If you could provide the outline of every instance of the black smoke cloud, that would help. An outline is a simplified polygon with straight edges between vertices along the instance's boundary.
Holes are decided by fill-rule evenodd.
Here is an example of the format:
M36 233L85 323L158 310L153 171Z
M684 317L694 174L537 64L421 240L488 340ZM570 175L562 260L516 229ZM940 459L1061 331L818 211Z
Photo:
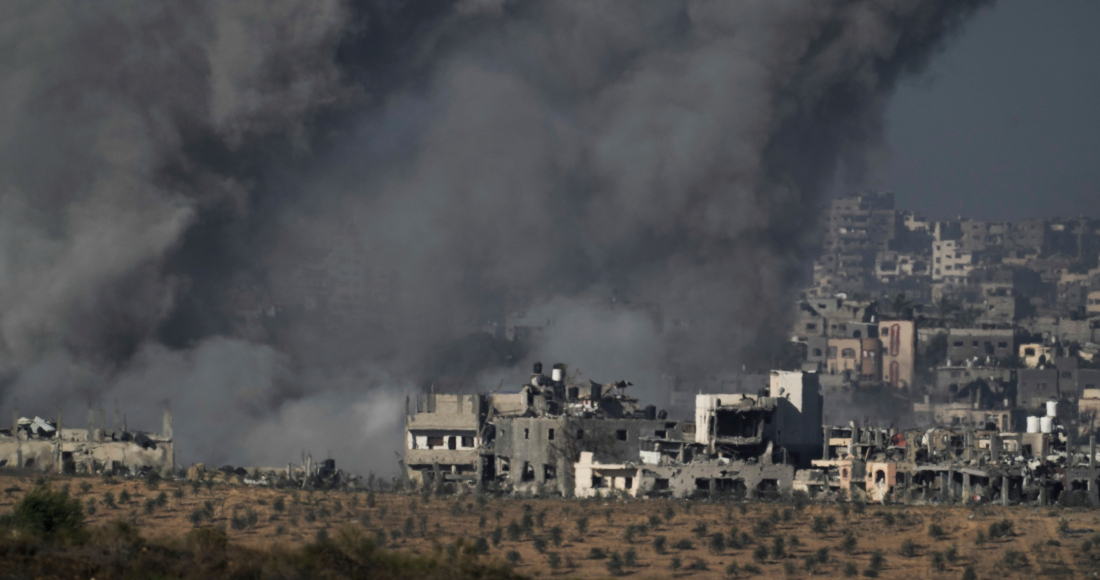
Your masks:
M882 111L898 78L918 72L984 1L620 2L275 2L244 4L193 1L161 6L119 1L77 7L61 2L9 2L0 9L0 191L0 362L4 402L35 409L119 404L151 422L161 403L171 399L185 459L277 464L296 458L298 448L333 452L357 469L391 470L379 463L398 445L402 395L434 382L458 388L495 388L501 366L563 357L591 378L609 380L638 369L643 394L660 398L663 375L689 382L766 358L786 330L786 313L815 223L818 198L839 168L856 183L882 138ZM523 349L508 341L469 338L478 325L520 316L545 330Z

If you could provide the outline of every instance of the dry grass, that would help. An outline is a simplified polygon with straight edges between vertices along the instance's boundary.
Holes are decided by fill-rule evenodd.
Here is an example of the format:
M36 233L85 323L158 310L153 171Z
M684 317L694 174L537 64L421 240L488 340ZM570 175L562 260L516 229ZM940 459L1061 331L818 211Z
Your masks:
M65 486L85 503L94 499L95 513L87 518L92 527L116 519L131 520L145 537L181 538L194 527L188 515L209 506L212 517L201 524L227 528L231 541L251 547L298 546L314 540L320 530L334 531L347 524L366 526L367 531L385 533L389 549L428 554L458 539L489 542L488 557L506 559L510 551L519 554L516 572L535 577L599 578L612 576L607 559L590 559L593 549L624 556L629 549L636 553L634 565L622 567L622 574L640 579L680 577L696 579L726 578L727 565L737 563L739 577L844 577L850 562L862 578L877 551L884 559L878 578L961 578L966 565L975 567L978 578L1085 577L1098 570L1081 550L1100 526L1096 510L1046 508L865 506L861 515L855 507L810 505L801 511L788 504L716 504L655 500L619 501L538 500L423 497L418 495L376 494L373 508L368 505L368 493L293 491L218 485L195 489L187 482L161 482L157 489L149 489L144 481L54 476L48 480L55 489ZM34 478L5 475L0 476L0 514L5 513L35 484ZM975 543L979 530L987 536L990 525L1008 518L1015 535ZM714 533L729 537L731 529L748 542L738 548L710 549ZM131 496L131 503L110 508L103 504L107 492L117 500L124 490ZM165 504L147 511L144 503L164 492L167 497ZM785 555L778 559L774 551L777 536L782 536ZM665 554L658 553L653 538L665 537ZM855 549L844 550L847 535L855 536ZM560 528L562 544L553 545L553 528ZM768 549L766 559L753 558L760 545ZM500 545L492 545L494 530L500 527ZM954 546L957 558L938 558ZM704 562L707 570L689 569L697 560ZM552 553L558 555L559 569L551 570ZM760 573L744 572L745 565L757 565ZM512 539L508 529L514 521L518 539ZM582 518L588 518L583 534L577 525ZM764 533L762 522L770 522L771 532ZM672 570L673 559L679 558L681 568ZM673 547L688 539L692 547ZM254 513L254 524L247 525L248 513ZM281 498L285 508L279 512L275 506ZM938 527L934 536L928 532L933 523Z

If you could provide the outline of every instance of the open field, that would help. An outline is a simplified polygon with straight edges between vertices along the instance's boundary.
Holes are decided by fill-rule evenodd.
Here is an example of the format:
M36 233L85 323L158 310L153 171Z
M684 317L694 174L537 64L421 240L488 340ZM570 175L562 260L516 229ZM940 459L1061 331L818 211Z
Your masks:
M458 540L488 545L488 559L515 559L515 572L532 577L597 578L620 574L640 579L677 577L697 579L727 578L727 566L737 563L737 577L842 577L855 571L862 578L869 569L880 578L962 578L966 566L973 566L979 578L1090 577L1100 570L1100 536L1093 540L1094 531L1100 531L1100 510L1021 507L924 507L796 504L790 503L718 503L653 500L538 500L431 497L385 493L311 492L162 481L153 490L142 480L52 476L46 481L56 490L64 487L94 509L87 522L93 527L118 518L132 522L145 538L182 538L197 525L225 527L231 541L249 547L300 546L347 526L363 526L371 535L385 534L387 549L429 554ZM0 475L0 514L7 513L35 484L34 476ZM106 506L109 493L116 507Z

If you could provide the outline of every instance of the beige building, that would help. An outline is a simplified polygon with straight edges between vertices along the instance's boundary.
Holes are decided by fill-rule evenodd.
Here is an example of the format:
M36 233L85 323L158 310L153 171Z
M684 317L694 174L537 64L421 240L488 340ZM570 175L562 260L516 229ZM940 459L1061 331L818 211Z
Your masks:
M1089 316L1093 316L1100 315L1100 290L1088 292L1086 302L1086 311Z
M916 348L916 326L913 320L884 320L879 323L879 339L882 344L882 377L884 382L898 388L910 386L913 382Z
M89 410L88 428L63 428L60 415L55 422L36 417L32 419L18 417L18 411L13 411L13 424L11 429L0 429L0 467L30 469L63 473L96 473L129 471L133 473L153 471L169 474L175 469L171 411L164 410L162 433L130 431L116 419L116 425L111 429L106 428L102 410L98 415Z
M870 338L834 338L828 340L827 359L827 369L830 374L839 374L849 370L860 380L880 380L882 376L882 342L878 339Z
M963 251L956 240L943 240L933 242L932 281L957 283L964 282L973 269L973 253Z

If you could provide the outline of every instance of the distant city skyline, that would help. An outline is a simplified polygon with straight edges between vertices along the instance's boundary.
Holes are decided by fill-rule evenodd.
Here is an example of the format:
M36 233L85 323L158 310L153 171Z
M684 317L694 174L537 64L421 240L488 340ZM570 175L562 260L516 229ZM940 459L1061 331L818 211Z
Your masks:
M906 81L899 86L887 112L885 144L889 152L864 186L894 193L899 208L911 209L933 219L954 219L960 215L978 220L1013 221L1034 217L1100 217L1100 159L1100 83L1093 71L1100 70L1100 38L1093 33L1100 20L1100 2L1078 2L1044 5L1008 0L978 14L921 78Z

